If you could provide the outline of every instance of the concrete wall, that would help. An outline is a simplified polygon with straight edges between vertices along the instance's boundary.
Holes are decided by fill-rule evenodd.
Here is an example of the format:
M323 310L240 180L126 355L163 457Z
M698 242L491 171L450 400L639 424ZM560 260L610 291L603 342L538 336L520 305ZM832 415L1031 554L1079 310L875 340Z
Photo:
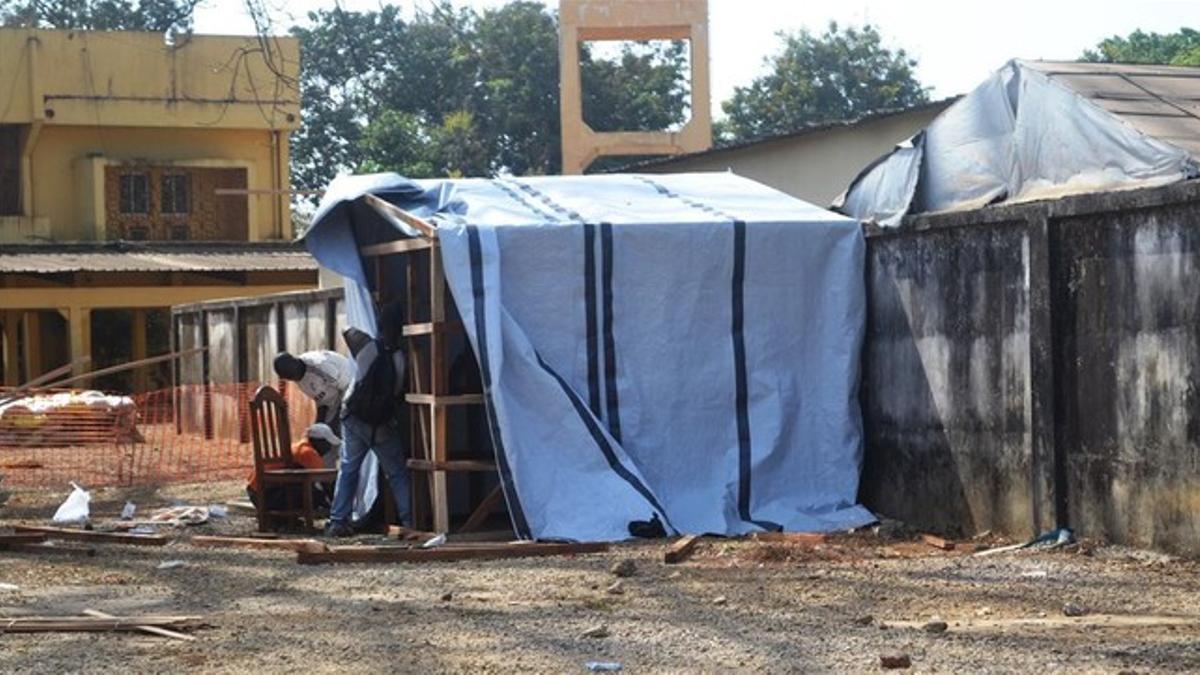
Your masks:
M819 206L828 206L863 168L924 127L951 102L944 101L907 112L883 115L855 123L812 130L742 146L715 150L658 161L636 167L639 172L660 173L715 171L729 171L758 181L797 198Z
M989 528L1022 536L1067 524L1082 536L1200 555L1200 321L1200 289L1195 282L1200 257L1200 181L1161 188L1110 193L909 219L901 231L871 231L868 236L869 314L862 393L867 447L861 498L869 507L925 528L967 534Z

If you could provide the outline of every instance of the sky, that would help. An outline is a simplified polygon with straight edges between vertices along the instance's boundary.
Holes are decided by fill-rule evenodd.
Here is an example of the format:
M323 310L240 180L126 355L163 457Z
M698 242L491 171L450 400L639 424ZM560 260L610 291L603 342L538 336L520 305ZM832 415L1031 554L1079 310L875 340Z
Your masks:
M918 60L917 75L937 99L967 92L1011 58L1072 60L1107 36L1128 34L1136 29L1157 32L1176 32L1181 26L1200 27L1200 0L1012 0L985 2L970 0L709 0L710 72L714 114L718 114L721 101L765 71L764 59L781 48L776 32L806 29L820 33L831 20L844 24L872 23L878 27L888 47L902 48ZM254 28L242 10L242 0L207 0L196 13L197 33L252 33ZM296 22L302 22L308 10L334 7L334 0L265 0L281 30ZM378 8L382 0L340 0L343 9L364 11ZM504 0L457 0L453 3L480 9L504 4ZM389 3L412 9L431 0L393 0ZM557 7L557 0L545 0L548 5Z

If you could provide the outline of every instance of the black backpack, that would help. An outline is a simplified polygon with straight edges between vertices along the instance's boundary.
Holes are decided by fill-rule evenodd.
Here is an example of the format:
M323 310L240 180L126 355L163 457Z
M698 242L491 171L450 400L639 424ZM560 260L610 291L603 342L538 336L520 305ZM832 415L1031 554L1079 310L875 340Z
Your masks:
M388 347L378 337L371 340L376 349L376 355L368 367L367 371L358 377L350 394L345 403L346 413L374 427L378 427L391 421L396 416L396 372L394 361L395 350Z

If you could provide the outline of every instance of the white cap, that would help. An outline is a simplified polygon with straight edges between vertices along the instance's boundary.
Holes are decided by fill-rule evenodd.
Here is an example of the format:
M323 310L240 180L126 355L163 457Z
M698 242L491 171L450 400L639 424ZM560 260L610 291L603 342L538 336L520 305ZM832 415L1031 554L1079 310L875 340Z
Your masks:
M316 423L307 428L306 435L309 439L317 439L324 440L335 448L340 446L342 442L334 433L330 426L324 423Z

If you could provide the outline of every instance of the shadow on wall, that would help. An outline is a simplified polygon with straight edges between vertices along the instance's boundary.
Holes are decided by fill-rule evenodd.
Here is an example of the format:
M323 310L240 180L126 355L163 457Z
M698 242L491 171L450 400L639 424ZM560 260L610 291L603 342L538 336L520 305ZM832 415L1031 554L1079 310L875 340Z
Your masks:
M879 515L894 518L931 530L957 534L962 524L973 520L945 430L939 422L935 400L905 307L895 271L879 261L874 251L868 256L868 316L863 355L863 379L860 396L864 418L864 462L859 501Z

